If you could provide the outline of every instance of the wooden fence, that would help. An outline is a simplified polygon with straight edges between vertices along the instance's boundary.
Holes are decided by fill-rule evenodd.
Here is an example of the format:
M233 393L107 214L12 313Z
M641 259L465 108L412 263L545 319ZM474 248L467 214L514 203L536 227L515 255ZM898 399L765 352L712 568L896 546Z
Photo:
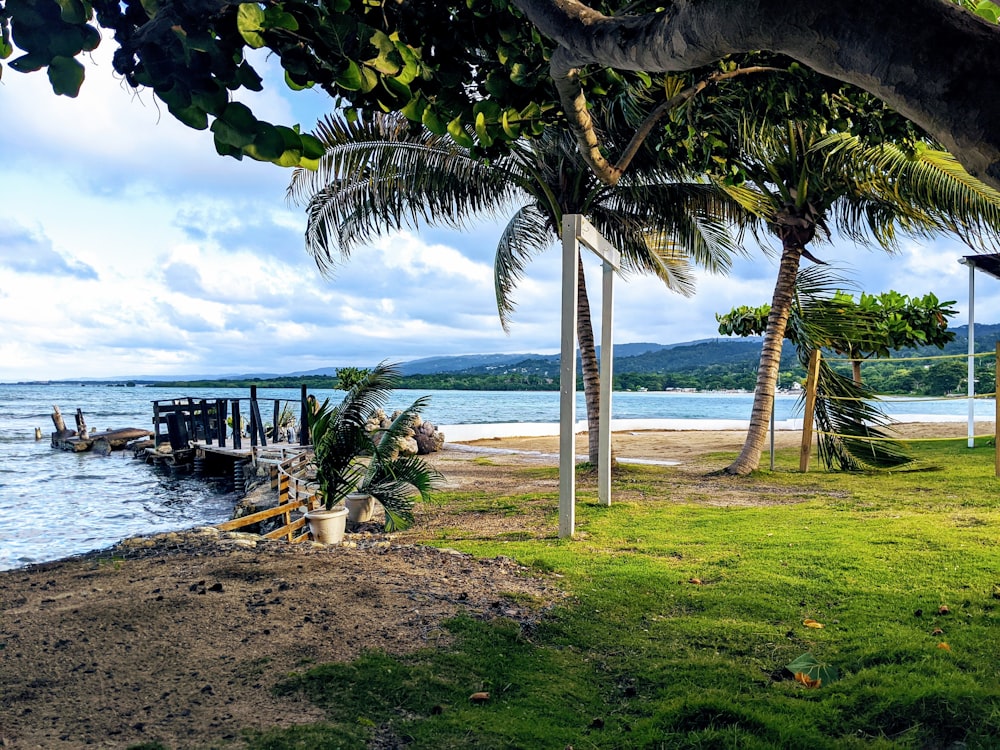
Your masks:
M817 350L812 353L809 363L805 391L803 426L801 437L799 470L804 473L809 471L813 442L813 435L819 433L814 431L815 409L818 392L821 352ZM994 391L991 395L994 400L994 433L992 437L994 445L994 472L996 477L1000 479L1000 365L997 365L994 386ZM996 344L995 361L1000 363L1000 342ZM972 425L972 418L970 413L970 422L969 447L973 446ZM891 438L905 443L903 438ZM923 438L920 440L927 440L935 438Z
M291 455L283 456L272 468L271 472L272 489L278 490L278 504L274 507L254 513L217 525L220 531L233 531L264 521L281 516L284 524L263 535L267 539L285 539L290 542L299 542L309 539L309 533L302 509L312 510L319 506L320 500L315 491L315 486L308 478L308 467L312 459L312 451L291 451Z

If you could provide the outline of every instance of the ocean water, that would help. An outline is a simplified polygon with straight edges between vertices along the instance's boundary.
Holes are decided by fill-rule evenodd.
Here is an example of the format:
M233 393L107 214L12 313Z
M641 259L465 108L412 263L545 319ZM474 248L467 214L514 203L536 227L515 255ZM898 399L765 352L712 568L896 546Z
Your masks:
M248 389L207 389L189 392L163 388L49 385L0 385L0 570L51 560L108 546L127 536L181 529L226 521L237 498L223 481L171 475L133 458L130 452L117 452L108 457L64 452L50 447L52 405L59 405L68 426L73 427L73 413L81 408L91 431L132 427L152 429L152 401L188 396L210 399L248 397ZM493 424L519 422L559 422L559 392L398 391L394 393L386 411L406 406L419 396L432 396L423 417L439 425ZM696 428L707 420L748 420L752 403L752 394L653 392L614 394L612 416L616 419L692 420L688 426ZM901 419L928 421L965 420L967 401L894 400L887 402L887 412ZM269 422L274 399L299 401L298 389L258 389L263 419ZM780 394L776 400L776 420L802 418L797 397ZM993 414L993 402L977 402L976 412L988 417ZM317 399L340 399L342 392L316 391ZM586 414L581 393L577 402L578 419ZM35 428L42 429L43 440L35 441ZM61 533L54 537L49 531L58 523ZM489 437L488 426L479 435Z

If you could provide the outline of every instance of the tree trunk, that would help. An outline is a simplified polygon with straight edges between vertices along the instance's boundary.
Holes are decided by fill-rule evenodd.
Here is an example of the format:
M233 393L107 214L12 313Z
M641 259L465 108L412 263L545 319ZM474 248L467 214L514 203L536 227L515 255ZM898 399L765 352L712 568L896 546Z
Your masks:
M726 473L744 476L758 468L762 452L767 440L774 395L779 373L782 345L793 298L796 279L802 251L801 247L786 245L783 249L762 348L756 384L755 394L747 437L740 456L726 469Z
M588 427L588 460L593 466L597 466L599 461L600 375L586 286L585 275L581 256L578 263L578 287L577 332L578 344L580 352Z
M852 362L852 370L853 382L858 386L862 385L861 366L861 361L855 358Z

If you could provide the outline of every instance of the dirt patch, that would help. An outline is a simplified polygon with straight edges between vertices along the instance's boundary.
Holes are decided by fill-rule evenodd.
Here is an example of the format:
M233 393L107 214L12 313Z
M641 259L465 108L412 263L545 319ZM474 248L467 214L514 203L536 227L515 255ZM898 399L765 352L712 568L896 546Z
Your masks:
M479 560L456 552L381 540L352 547L327 548L192 532L134 541L104 554L8 572L0 577L0 686L0 746L57 748L118 747L156 739L172 747L202 746L222 740L236 741L239 729L322 719L319 711L290 697L275 698L270 688L285 675L321 662L354 659L363 649L376 648L397 653L448 642L440 622L463 611L479 617L501 616L524 622L538 617L542 607L560 596L550 582L533 578L510 559Z
M419 544L428 539L482 538L495 540L554 537L557 490L557 438L517 438L474 443L482 452L442 451L432 459L448 479L444 490L463 492L461 508L442 503L421 506L415 529L390 537L379 534L353 535L354 547L323 548L203 531L128 540L113 549L73 559L0 573L0 747L64 749L86 747L123 748L136 743L159 741L172 748L241 745L239 730L320 720L319 710L293 696L276 697L270 689L286 675L323 662L354 659L364 648L402 653L426 646L447 647L448 638L441 621L461 613L531 622L562 597L558 577L533 574L506 557L484 560ZM777 494L762 481L708 475L726 465L724 453L739 450L744 432L619 432L614 439L618 456L680 462L659 485L638 474L615 490L620 501L695 502L719 505L797 502L807 498L800 490ZM963 435L964 424L901 427L910 436ZM798 432L778 432L779 447L798 446Z

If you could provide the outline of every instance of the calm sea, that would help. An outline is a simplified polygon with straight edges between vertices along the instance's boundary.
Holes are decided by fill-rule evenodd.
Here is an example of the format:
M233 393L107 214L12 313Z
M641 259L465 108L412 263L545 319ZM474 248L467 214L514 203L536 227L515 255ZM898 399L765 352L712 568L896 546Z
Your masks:
M77 408L82 410L92 431L130 427L151 428L152 401L192 395L201 398L248 397L247 389L207 389L188 393L164 388L50 385L29 386L0 384L0 570L51 560L108 546L127 536L187 528L195 525L217 523L228 518L236 498L222 483L167 474L133 458L129 452L103 457L88 453L76 454L50 448L52 406L58 404L70 428ZM486 424L522 422L556 423L559 419L559 393L552 392L397 391L387 410L409 405L417 396L429 394L432 400L423 417L439 425ZM748 420L753 396L749 394L652 392L614 394L613 417L619 419L693 420L689 426L697 429L700 420ZM889 413L902 417L920 415L923 420L962 419L967 412L966 401L890 401ZM259 389L264 420L269 422L273 399L299 400L299 391L291 389ZM795 396L779 396L776 401L776 420L801 417ZM993 402L977 402L977 412L992 415ZM316 397L338 399L343 393L317 390ZM577 405L578 419L585 414L581 395ZM35 441L35 428L42 428L43 440ZM487 427L478 436L490 436ZM59 535L49 533L58 524Z

